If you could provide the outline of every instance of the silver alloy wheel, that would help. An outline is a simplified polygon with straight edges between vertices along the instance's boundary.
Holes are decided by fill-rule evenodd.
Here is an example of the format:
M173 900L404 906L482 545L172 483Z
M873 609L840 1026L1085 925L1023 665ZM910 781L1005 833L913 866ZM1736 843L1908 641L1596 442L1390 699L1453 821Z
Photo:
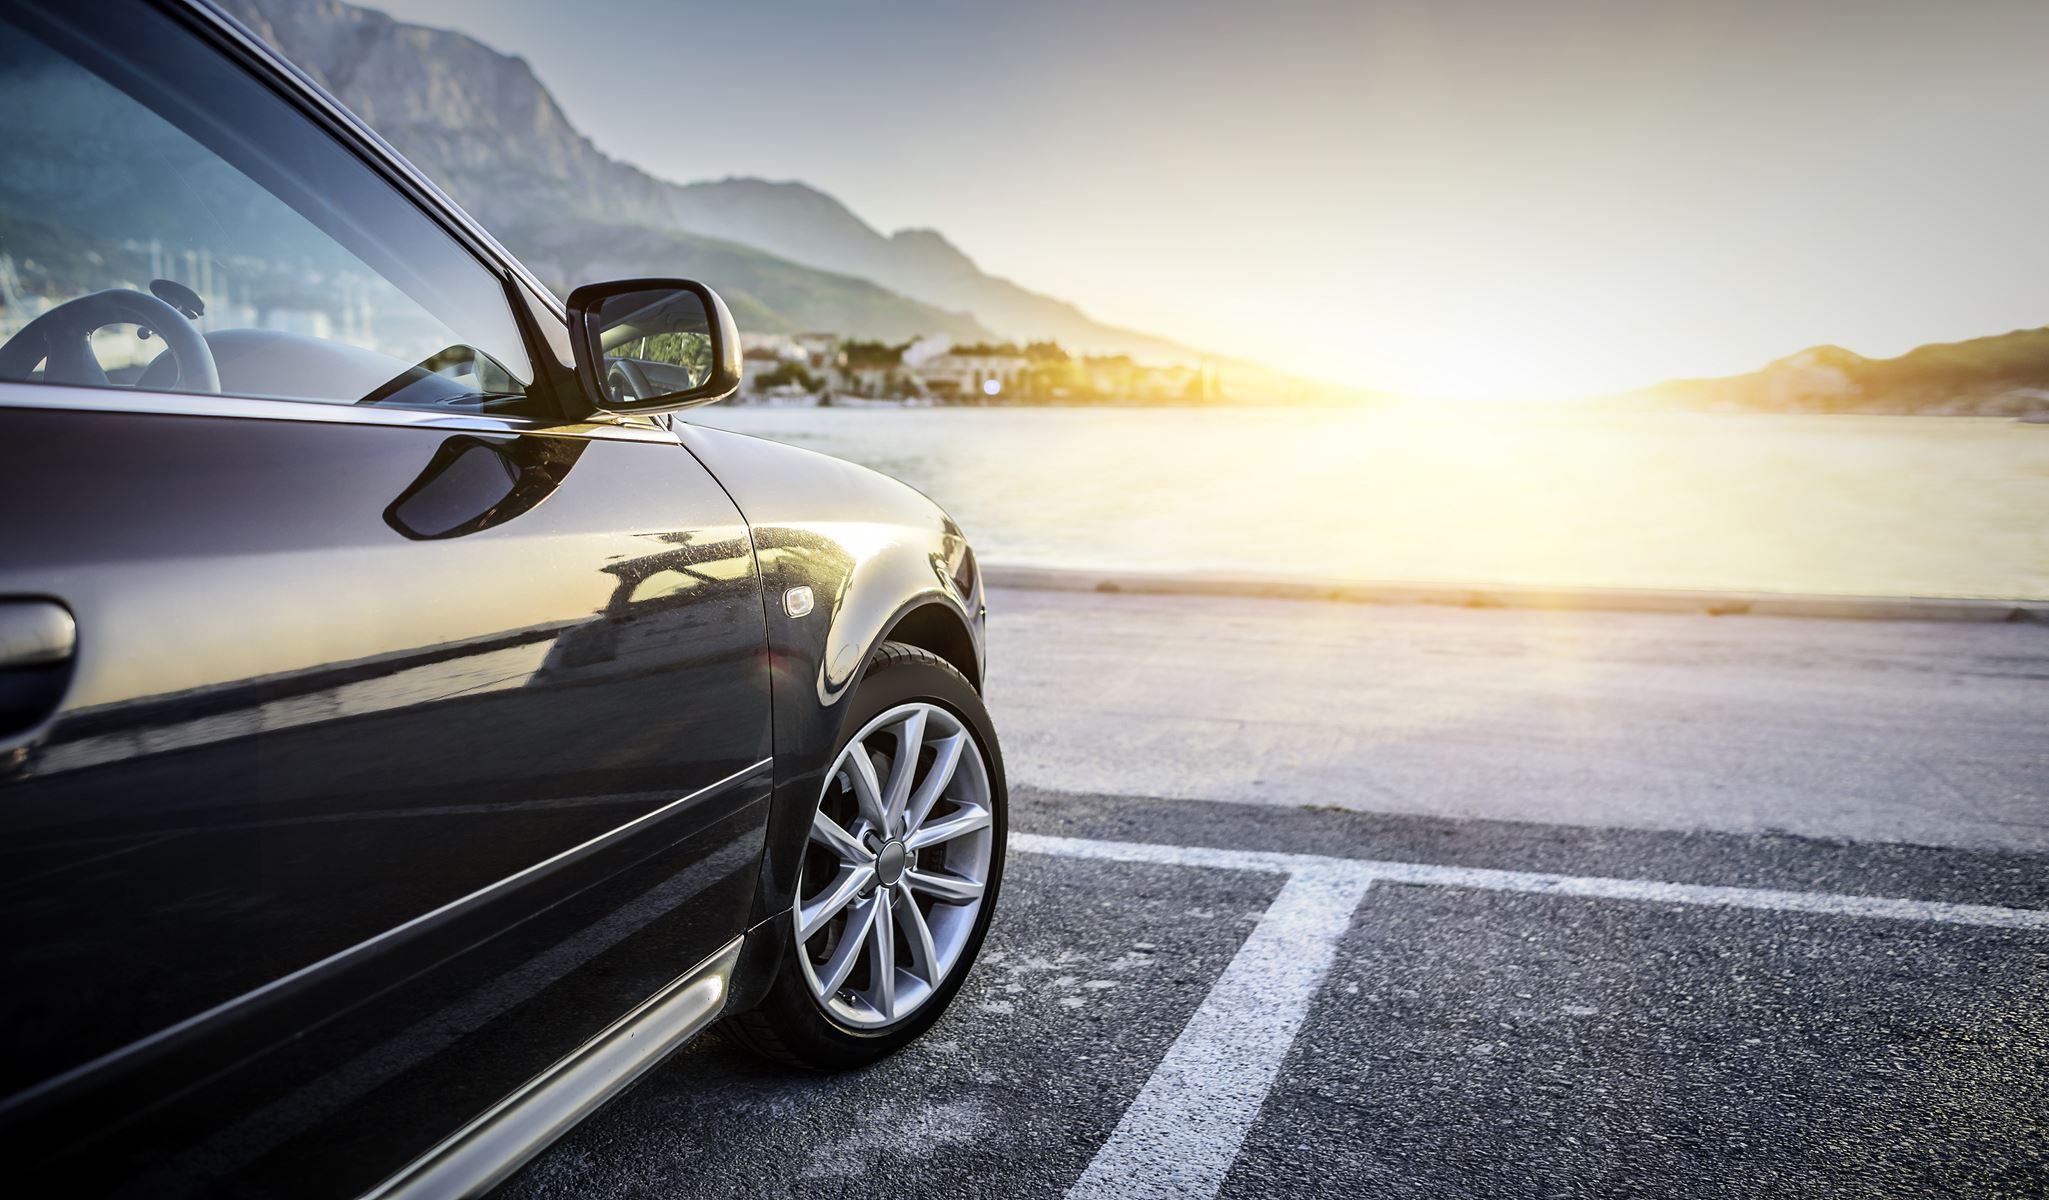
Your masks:
M941 706L917 701L892 708L870 721L845 747L829 772L813 821L792 915L805 979L814 997L835 1019L851 1027L875 1028L897 1023L927 1003L958 963L982 905L993 849L991 788L985 758L967 724Z

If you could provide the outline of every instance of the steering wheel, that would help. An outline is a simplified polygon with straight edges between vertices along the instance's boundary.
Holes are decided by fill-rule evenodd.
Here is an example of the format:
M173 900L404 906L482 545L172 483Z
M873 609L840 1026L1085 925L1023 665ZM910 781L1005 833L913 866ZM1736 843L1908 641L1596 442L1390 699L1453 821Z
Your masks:
M629 401L651 394L644 375L634 363L625 359L611 359L608 364L606 387L614 401Z
M90 335L100 327L133 322L163 337L166 350L178 369L175 390L187 392L220 393L221 387L217 366L207 341L188 317L156 295L116 287L67 301L35 318L0 348L0 378L26 379L39 361L45 362L45 381L108 387L109 380L90 349Z

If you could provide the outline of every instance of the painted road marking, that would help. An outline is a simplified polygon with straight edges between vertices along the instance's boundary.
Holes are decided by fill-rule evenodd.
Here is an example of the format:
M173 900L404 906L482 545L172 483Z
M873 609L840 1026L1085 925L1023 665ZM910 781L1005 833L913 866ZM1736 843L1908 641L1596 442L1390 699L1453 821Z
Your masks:
M1215 1195L1273 1084L1336 953L1336 944L1371 881L1355 873L1310 869L1292 875L1220 976L1068 1197L1177 1197Z
M2049 931L2049 911L1879 897L1548 874L1292 854L1013 834L1009 847L1026 853L1285 875L1287 881L1068 1195L1072 1199L1215 1196L1279 1073L1360 899L1376 881L1397 883L2039 931Z

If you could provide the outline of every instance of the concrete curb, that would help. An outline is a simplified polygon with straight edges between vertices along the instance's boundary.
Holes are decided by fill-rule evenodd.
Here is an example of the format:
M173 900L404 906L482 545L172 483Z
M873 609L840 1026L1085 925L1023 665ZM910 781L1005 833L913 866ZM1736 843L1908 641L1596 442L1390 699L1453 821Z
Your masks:
M1337 582L1201 573L1168 573L987 564L983 578L991 586L1048 591L1258 597L1390 605L1436 605L1472 608L1683 613L1845 619L2037 623L2049 625L2049 601L1609 588L1540 588L1509 585Z

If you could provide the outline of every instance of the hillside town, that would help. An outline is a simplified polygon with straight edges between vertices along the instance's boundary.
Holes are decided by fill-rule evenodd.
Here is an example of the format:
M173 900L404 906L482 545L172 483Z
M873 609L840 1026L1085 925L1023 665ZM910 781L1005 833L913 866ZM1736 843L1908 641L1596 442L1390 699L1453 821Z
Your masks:
M1212 404L1226 399L1216 374L1204 365L1146 365L1126 356L1073 355L1054 342L957 344L939 336L894 343L846 338L834 333L815 332L792 335L744 334L743 390L734 402L818 406L874 404L955 405Z

